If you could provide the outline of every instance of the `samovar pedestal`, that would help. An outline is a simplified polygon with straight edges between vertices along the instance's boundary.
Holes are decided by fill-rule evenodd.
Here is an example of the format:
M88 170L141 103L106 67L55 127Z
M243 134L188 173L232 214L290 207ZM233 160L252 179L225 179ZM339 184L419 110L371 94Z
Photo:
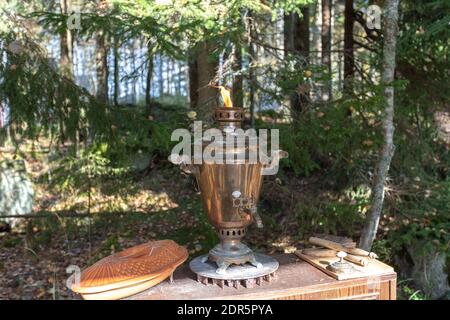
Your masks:
M256 285L260 286L265 282L271 282L275 278L275 273L279 266L279 264L277 260L269 256L258 253L254 253L244 245L251 253L247 256L257 262L258 268L248 262L242 263L231 263L228 267L224 268L224 272L219 271L221 267L218 268L217 262L213 262L210 255L205 255L194 258L189 265L192 272L196 274L197 278L197 281L206 285L211 284L216 284L223 288L225 286L237 288L241 287L250 288Z
M217 284L223 288L225 285L237 288L241 286L248 288L254 285L260 285L265 281L270 282L274 277L279 265L278 261L271 257L259 253L255 253L247 246L241 242L245 234L245 228L239 228L227 229L219 228L218 232L221 242L211 249L209 254L197 257L190 262L190 268L197 276L197 280L206 285L210 283Z
M234 264L237 265L242 265L249 263L257 268L262 268L262 264L258 262L252 250L247 246L241 242L241 240L245 234L245 228L241 228L237 229L219 229L218 233L221 240L221 242L211 249L208 256L204 258L204 263L208 260L216 263L218 267L215 273L221 274L225 274L228 267Z

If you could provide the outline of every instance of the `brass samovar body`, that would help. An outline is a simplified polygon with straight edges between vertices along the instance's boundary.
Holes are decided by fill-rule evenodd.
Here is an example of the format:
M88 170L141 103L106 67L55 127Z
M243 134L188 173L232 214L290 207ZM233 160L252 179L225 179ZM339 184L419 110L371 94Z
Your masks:
M225 160L221 163L203 161L199 164L182 165L183 170L193 174L196 178L201 194L201 199L209 221L216 228L221 242L210 250L209 254L204 260L214 261L218 265L217 274L225 274L228 267L233 264L242 264L249 263L258 268L263 267L255 258L253 251L241 242L249 225L256 221L258 227L262 227L262 223L257 211L257 206L263 179L263 171L264 165L258 161L249 161L248 154L252 147L246 141L245 146L231 148L232 150L226 149L226 153L233 153L237 155L233 161ZM241 128L241 124L244 114L242 108L232 108L224 107L215 109L215 118L224 136L233 135L236 129ZM244 153L244 157L238 158L238 153Z

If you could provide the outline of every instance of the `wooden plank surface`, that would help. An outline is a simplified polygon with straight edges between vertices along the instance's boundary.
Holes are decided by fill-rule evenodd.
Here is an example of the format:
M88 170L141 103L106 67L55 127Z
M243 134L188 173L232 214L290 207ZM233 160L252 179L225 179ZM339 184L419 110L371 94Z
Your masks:
M374 259L367 259L368 265L363 267L352 263L349 263L354 267L354 272L348 274L336 273L326 268L329 264L340 260L336 257L314 257L304 254L299 250L294 253L298 256L329 275L338 280L352 279L354 278L369 277L377 276L394 272L393 268L390 266L385 264L378 260Z
M195 275L191 272L187 263L179 267L174 274L174 283L170 284L167 280L152 288L128 298L129 299L149 300L208 299L228 300L247 299L330 299L359 298L380 298L378 292L384 284L390 289L390 281L397 278L395 272L388 273L380 276L337 281L328 275L292 254L274 256L280 263L280 267L276 273L276 278L270 283L264 281L261 286L256 286L252 288L241 288L237 289L228 287L221 288L216 285L205 285L196 281ZM389 289L387 295L389 296Z

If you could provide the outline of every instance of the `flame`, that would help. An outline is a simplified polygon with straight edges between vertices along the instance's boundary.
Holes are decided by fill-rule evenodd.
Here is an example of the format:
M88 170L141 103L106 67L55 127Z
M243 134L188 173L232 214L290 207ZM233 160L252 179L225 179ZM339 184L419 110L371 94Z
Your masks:
M233 106L233 104L231 98L231 94L230 90L223 86L216 86L212 85L211 87L220 89L220 91L222 98L224 102L224 106L227 108L232 108Z

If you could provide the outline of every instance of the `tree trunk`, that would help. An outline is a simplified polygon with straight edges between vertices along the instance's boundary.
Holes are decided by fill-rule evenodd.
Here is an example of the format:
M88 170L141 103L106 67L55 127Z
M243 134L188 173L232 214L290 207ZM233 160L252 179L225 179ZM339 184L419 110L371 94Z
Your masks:
M147 66L146 84L145 99L146 104L147 108L150 108L151 102L151 82L153 74L154 65L153 64L153 47L150 43L148 44L147 59L148 59Z
M322 63L326 68L327 72L329 75L329 79L324 87L322 99L326 101L332 99L332 80L331 57L331 16L332 0L322 0L322 27L321 32L322 54L322 58L321 56Z
M309 6L304 6L301 8L302 18L296 13L289 13L284 16L284 45L286 50L293 51L298 54L302 56L306 60L308 60L309 54L309 34L310 36L309 27Z
M384 20L383 31L384 37L383 60L383 68L381 78L381 82L384 86L385 112L383 123L383 129L384 141L377 166L374 173L373 196L372 206L366 217L365 224L360 239L359 246L363 249L370 250L376 235L383 205L384 197L384 185L395 148L393 141L394 127L393 121L394 115L394 88L392 84L394 77L396 53L396 39L398 31L398 6L399 0L386 0L384 11Z
M301 8L302 17L301 18L297 15L295 15L294 23L296 24L296 32L294 38L294 49L300 53L304 58L307 63L309 61L310 47L310 32L309 28L310 24L309 22L310 18L309 10L309 6L305 6Z
M177 97L180 97L181 95L181 82L183 81L183 77L182 66L179 61L176 61L176 76L175 89L175 93Z
M243 88L242 65L242 57L241 46L238 39L235 44L234 51L233 62L233 81L232 96L234 105L238 107L244 107L243 94Z
M73 79L73 39L71 31L69 28L65 27L61 33L60 38L60 66L61 74L65 76L70 79ZM68 0L60 0L61 15L62 14L67 16L69 8L68 5L70 4Z
M120 86L119 71L120 73L119 66L120 59L119 55L119 51L120 45L119 47L118 38L114 39L114 54L113 52L114 58L114 103L117 107L120 91Z
M345 7L344 38L344 93L352 96L353 90L353 79L355 66L354 65L354 50L353 35L354 17L353 0L345 0Z
M131 69L133 73L135 72L136 68L136 39L132 39L131 53ZM136 104L137 99L136 86L136 77L133 77L130 79L132 88L131 86L132 91L131 95L132 99L131 100L133 105Z
M291 51L298 55L303 65L307 65L309 61L309 34L310 36L309 27L309 6L303 6L301 9L302 15L301 19L297 13L290 13L284 16L284 42L285 50ZM309 92L298 87L294 93L290 97L291 110L294 120L298 118L300 113L309 100ZM299 69L303 69L305 66L299 66Z
M188 68L189 88L190 107L195 108L198 104L198 92L199 88L198 83L198 70L196 57L194 52L192 49L189 51L188 60Z
M255 19L250 11L248 17L250 20L249 26L250 30L248 32L249 35L248 42L249 71L248 75L249 85L249 100L250 122L252 128L255 124L255 110L256 78L255 69L254 65L257 60L257 55L252 39L256 38L255 31Z
M0 147L4 147L6 138L5 137L6 135L4 131L3 132L4 122L4 115L3 104L0 100Z
M162 54L159 54L159 64L158 68L159 74L158 80L159 90L159 97L161 101L162 101L164 93L164 77L163 70L164 60Z
M196 104L192 104L192 99L190 104L199 111L198 112L200 119L206 122L211 122L213 114L214 107L216 103L217 90L209 86L211 80L215 78L218 66L218 59L210 56L211 52L213 52L213 45L204 42L198 45L195 56L196 63L197 89L197 99Z
M315 64L319 64L321 59L321 38L322 16L322 1L318 1L310 6L310 13L313 22L310 29L312 34L310 47L315 53L311 56L310 54L310 59L312 58L311 62Z
M439 251L437 247L427 250L422 250L426 245L425 241L418 240L414 240L406 249L410 256L413 264L410 276L414 281L415 284L431 299L435 300L444 298L450 289L446 269L446 264L447 256L446 252Z
M173 96L172 84L174 83L174 60L170 58L168 62L168 78L167 76L168 82L168 90L169 96Z
M4 125L3 121L4 117L3 115L4 113L3 108L3 104L0 100L0 129L2 129Z
M66 25L61 33L60 40L60 70L62 75L71 80L75 79L74 78L73 69L73 39L71 31ZM73 136L69 137L72 142L72 147L73 154L78 155L79 136L78 124ZM69 13L70 5L71 5L70 0L60 0L60 4L61 14L66 15ZM60 124L61 140L63 144L65 141L65 125L63 119L61 119ZM68 113L72 113L71 106L67 106Z
M97 91L96 96L99 101L103 103L108 103L108 74L107 53L106 38L105 40L104 32L101 30L96 33L96 64L97 86Z

